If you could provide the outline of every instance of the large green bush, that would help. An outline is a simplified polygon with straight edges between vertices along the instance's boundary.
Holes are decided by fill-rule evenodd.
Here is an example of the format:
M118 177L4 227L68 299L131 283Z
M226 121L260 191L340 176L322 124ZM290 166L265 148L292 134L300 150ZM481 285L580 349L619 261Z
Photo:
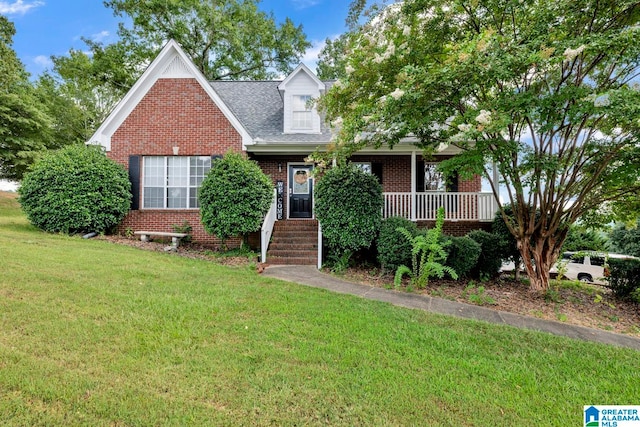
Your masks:
M211 169L203 181L199 194L201 221L206 231L218 237L224 242L228 237L243 236L243 244L246 244L249 233L259 230L273 198L273 184L268 176L264 174L255 161L249 160L240 154L229 152L222 158L214 160Z
M383 199L381 187L376 177L363 171L351 164L332 167L317 181L315 196L315 209L316 215L322 226L323 235L330 249L336 252L338 256L345 257L357 250L370 247L378 232L381 223Z
M411 261L411 256L412 244L397 228L403 228L414 236L418 233L418 229L415 223L403 217L390 217L383 220L381 226L377 240L377 259L384 271L396 271L400 265L410 265Z
M445 264L457 272L459 277L464 277L468 275L477 264L482 251L481 244L467 236L463 236L459 237L455 236L445 236L445 240L450 243L445 244L445 249L448 254Z
M498 255L503 262L507 261L511 261L517 264L520 264L520 253L517 247L515 238L508 228L500 211L497 211L491 226L491 232L499 238L499 253ZM508 204L503 206L503 210L507 217L513 218L513 208Z
M616 297L623 298L633 296L637 299L637 290L640 289L640 261L635 259L625 259L609 258L608 260L609 276L607 277L608 285Z
M67 233L104 232L116 225L122 220L129 210L131 198L131 189L127 172L122 166L107 158L99 148L93 146L73 145L62 149L44 154L24 177L19 188L20 202L27 217L32 224L46 231Z
M495 234L482 230L474 230L466 235L481 245L481 252L476 265L473 269L471 273L472 276L480 279L487 279L496 276L499 272L502 262L501 257L502 251L500 238Z

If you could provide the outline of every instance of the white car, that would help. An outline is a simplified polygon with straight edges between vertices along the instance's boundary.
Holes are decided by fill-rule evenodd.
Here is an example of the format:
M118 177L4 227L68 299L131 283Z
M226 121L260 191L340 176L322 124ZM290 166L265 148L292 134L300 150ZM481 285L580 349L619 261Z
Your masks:
M550 273L561 274L567 279L604 285L605 283L605 278L608 274L606 267L608 258L620 258L633 259L634 257L626 255L614 254L608 254L603 252L585 251L579 252L564 252L556 264L550 271Z

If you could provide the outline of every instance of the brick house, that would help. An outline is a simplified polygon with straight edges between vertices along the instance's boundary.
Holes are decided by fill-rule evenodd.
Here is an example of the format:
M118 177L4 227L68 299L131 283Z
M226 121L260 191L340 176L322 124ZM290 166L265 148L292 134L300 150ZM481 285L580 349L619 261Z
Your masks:
M192 227L193 240L214 245L220 242L204 231L199 218L197 191L214 158L230 151L242 152L258 163L265 173L271 177L277 190L262 239L263 252L269 246L270 262L314 263L318 258L318 232L313 210L313 179L310 173L314 165L305 162L306 156L330 143L331 132L315 109L308 107L307 101L321 95L333 83L320 81L305 65L300 65L282 81L207 81L175 41L170 41L87 143L102 145L108 156L126 167L131 180L133 197L131 210L119 227L119 231L131 230L172 231L173 225L187 221ZM352 157L352 161L379 178L384 192L384 217L400 215L423 224L433 223L436 207L445 205L446 213L445 233L463 234L472 229L484 228L493 217L496 208L492 195L481 192L481 177L445 183L434 167L436 162L423 160L420 149L404 140L392 149L365 150ZM304 240L286 248L283 237L297 236ZM457 154L449 148L435 155L436 160Z

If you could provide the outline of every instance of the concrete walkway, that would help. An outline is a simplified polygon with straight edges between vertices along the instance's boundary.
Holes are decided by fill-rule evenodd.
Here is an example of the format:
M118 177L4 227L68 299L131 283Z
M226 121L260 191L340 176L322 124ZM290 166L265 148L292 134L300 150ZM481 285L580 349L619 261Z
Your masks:
M546 332L556 335L577 339L596 342L640 350L640 339L634 337L578 326L493 310L487 308L421 295L390 290L348 282L322 272L313 266L282 266L274 265L266 268L262 275L272 277L313 287L326 289L334 292L353 295L372 300L386 302L398 306L493 323Z

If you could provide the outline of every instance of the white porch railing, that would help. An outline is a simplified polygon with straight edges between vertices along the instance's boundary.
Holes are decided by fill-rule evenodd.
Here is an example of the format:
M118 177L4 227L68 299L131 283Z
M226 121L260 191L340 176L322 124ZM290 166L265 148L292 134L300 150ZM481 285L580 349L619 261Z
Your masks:
M266 255L268 247L276 220L277 220L277 192L274 188L273 198L272 203L270 208L265 216L261 230L261 262L264 263L266 262Z
M429 220L435 220L438 207L444 207L445 213L445 220L454 221L492 221L497 211L497 204L492 193L433 192L415 193L415 204L412 203L414 199L411 192L384 192L383 218L394 216L400 216L414 221Z

